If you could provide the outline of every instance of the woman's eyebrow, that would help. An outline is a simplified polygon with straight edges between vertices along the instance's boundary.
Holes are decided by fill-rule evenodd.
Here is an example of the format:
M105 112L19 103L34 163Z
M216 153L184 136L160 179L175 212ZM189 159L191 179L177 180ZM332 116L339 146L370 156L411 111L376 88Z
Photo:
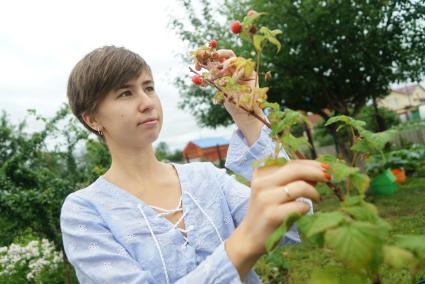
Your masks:
M127 84L122 85L115 89L115 91L122 89L129 88L133 87L133 84L129 83L125 83ZM153 80L149 79L147 80L145 80L142 84L143 86L147 85L154 84Z

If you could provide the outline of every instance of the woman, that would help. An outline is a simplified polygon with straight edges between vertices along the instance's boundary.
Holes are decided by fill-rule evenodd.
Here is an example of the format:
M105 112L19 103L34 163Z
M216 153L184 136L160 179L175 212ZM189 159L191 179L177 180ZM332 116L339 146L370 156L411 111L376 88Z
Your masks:
M90 185L67 196L61 210L61 227L66 255L73 266L81 283L241 283L260 283L252 267L265 250L265 240L291 212L306 214L311 208L311 203L302 202L301 197L318 200L319 195L310 183L327 180L326 166L314 161L293 161L273 172L252 172L251 162L273 153L273 145L268 135L269 131L257 120L226 102L225 106L239 128L232 137L226 163L227 167L251 180L251 189L240 183L210 163L192 163L183 165L163 163L156 159L152 145L159 135L163 119L161 104L155 90L153 77L150 68L140 56L124 48L108 46L93 51L84 57L74 68L69 78L67 94L72 111L85 127L105 140L112 158L111 166L106 172ZM300 241L295 227L282 239L281 244L295 243ZM221 61L234 55L229 51L220 51ZM252 85L255 79L245 82Z

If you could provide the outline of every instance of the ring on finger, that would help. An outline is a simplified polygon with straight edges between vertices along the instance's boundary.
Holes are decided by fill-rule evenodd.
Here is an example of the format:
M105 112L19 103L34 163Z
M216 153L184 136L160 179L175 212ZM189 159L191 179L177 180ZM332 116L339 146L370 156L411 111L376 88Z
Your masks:
M286 194L287 198L291 198L291 196L288 189L288 186L284 186L283 189Z

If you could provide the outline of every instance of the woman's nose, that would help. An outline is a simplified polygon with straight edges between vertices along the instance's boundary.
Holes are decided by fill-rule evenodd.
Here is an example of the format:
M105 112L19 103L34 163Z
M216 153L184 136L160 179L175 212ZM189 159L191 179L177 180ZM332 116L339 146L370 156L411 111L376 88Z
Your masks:
M142 90L140 91L139 92L139 98L138 102L139 104L138 106L140 110L141 111L143 112L148 109L153 109L154 107L154 101L152 97L148 95Z

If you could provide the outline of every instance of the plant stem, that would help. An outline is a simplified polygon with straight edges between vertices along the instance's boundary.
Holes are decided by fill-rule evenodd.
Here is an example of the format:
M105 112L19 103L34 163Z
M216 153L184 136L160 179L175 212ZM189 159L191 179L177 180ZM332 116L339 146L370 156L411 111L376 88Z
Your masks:
M242 105L238 106L249 114L253 116L259 120L269 128L271 128L271 124L257 114L252 110L249 110ZM222 88L215 84L212 80L208 79L205 80L210 84L210 85L214 87L218 90L223 93L224 97L228 99L228 101L236 105L236 103L231 96L228 95ZM200 75L199 73L194 70L190 67L189 66L190 71L198 75Z
M330 187L336 196L339 200L340 202L344 201L344 196L340 188L339 188L335 185L329 182L325 183Z

